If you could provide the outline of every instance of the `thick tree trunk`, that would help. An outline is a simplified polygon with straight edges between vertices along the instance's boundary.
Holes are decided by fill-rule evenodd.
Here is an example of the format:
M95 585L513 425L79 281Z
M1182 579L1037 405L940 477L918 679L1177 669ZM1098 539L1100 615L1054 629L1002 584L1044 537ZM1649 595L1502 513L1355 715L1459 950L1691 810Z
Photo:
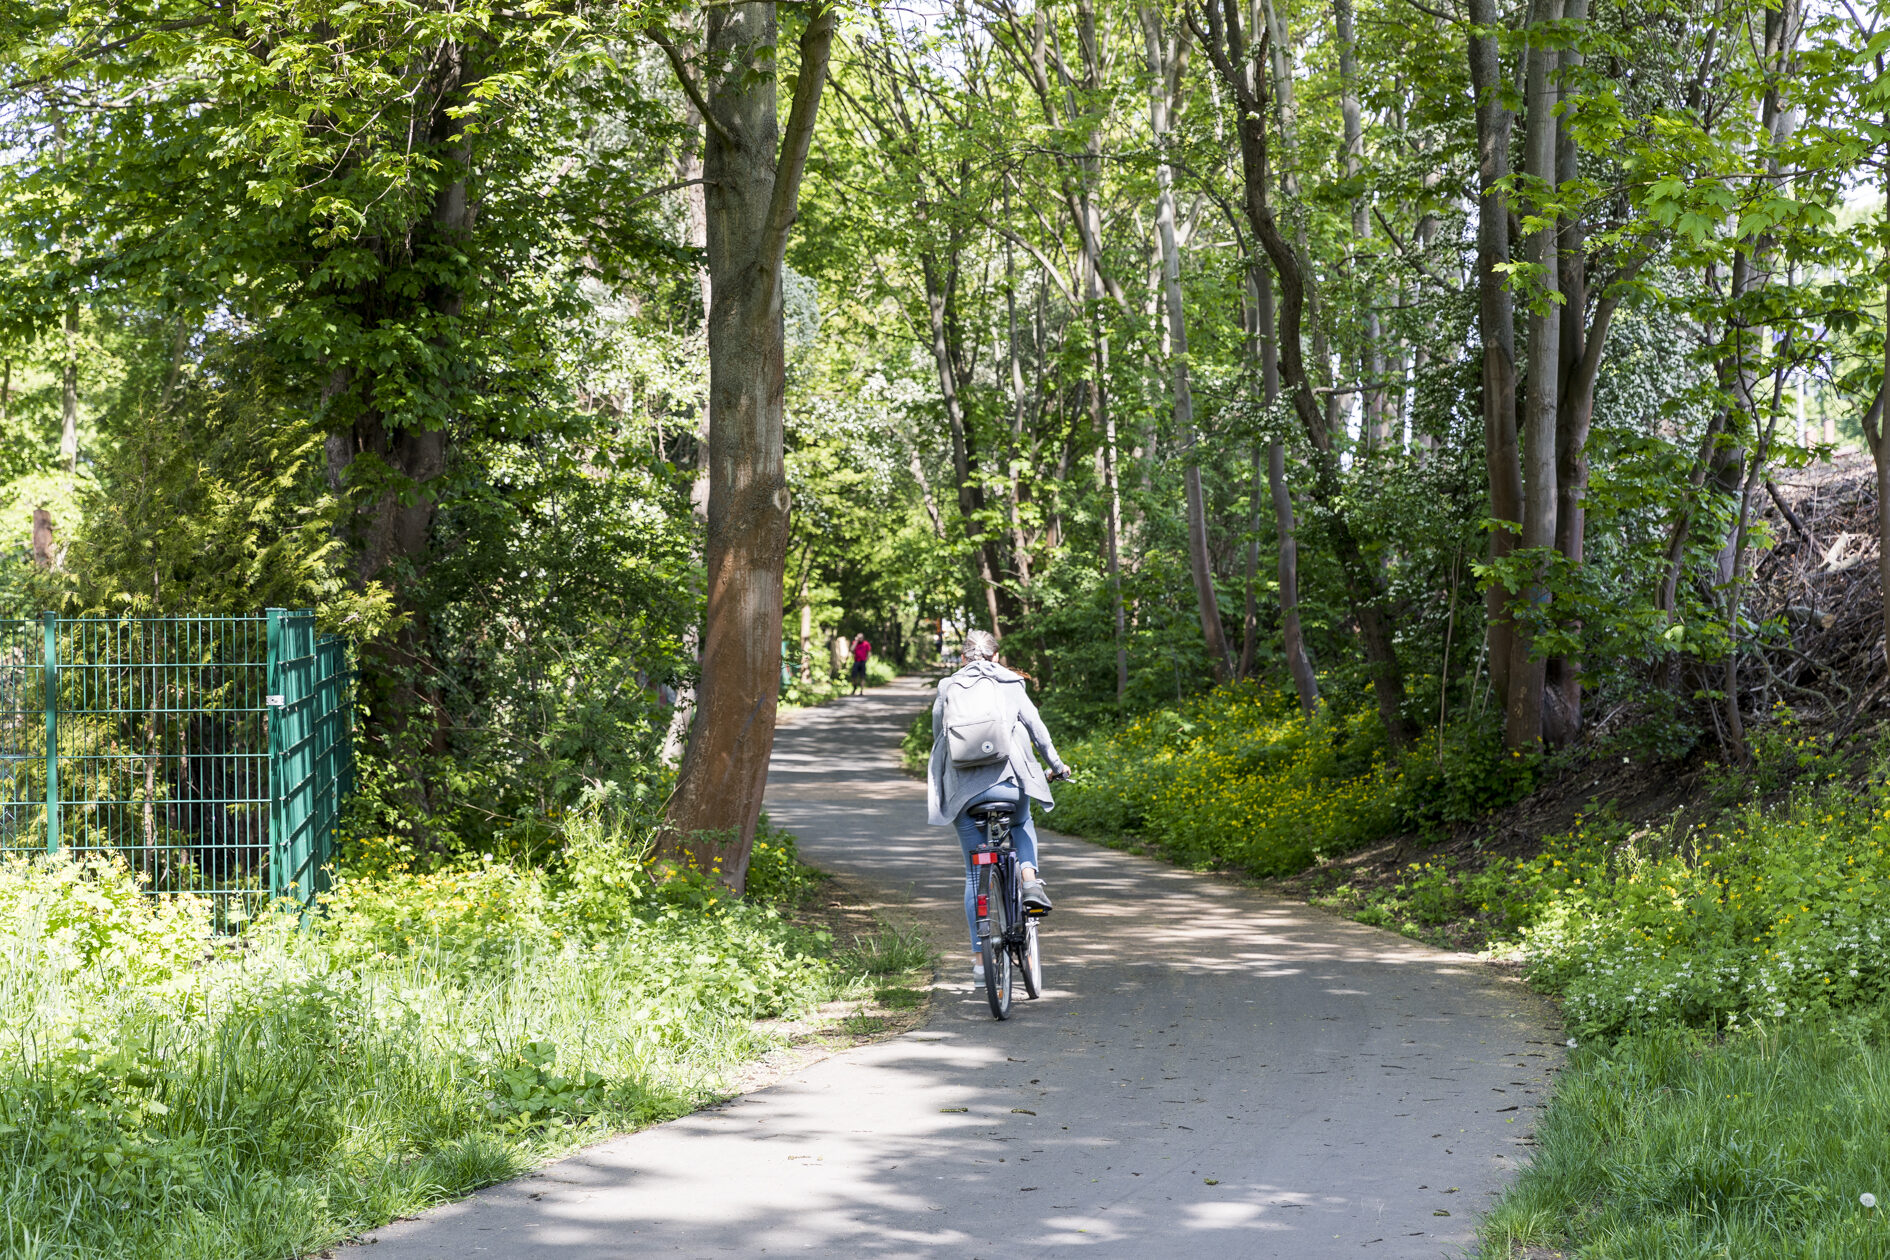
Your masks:
M1504 184L1510 174L1509 151L1513 114L1500 102L1503 80L1496 30L1499 21L1495 0L1469 0L1469 14L1473 29L1468 45L1471 79L1476 98L1476 124L1479 167L1477 286L1482 363L1481 388L1491 518L1521 524L1522 482L1517 430L1514 307L1502 267L1510 263L1509 208ZM1486 593L1486 649L1494 695L1507 707L1513 628L1507 614L1507 593L1493 584ZM1490 531L1491 562L1500 562L1514 550L1516 533L1500 526Z
M774 3L749 2L708 9L704 62L717 74L704 98L707 244L712 300L708 329L710 364L709 494L705 551L706 605L697 706L660 847L667 858L690 857L738 890L743 887L761 804L776 714L789 502L784 463L783 397L785 385L783 303L784 256L826 73L836 17L832 8L813 15L800 42L800 67L784 138L779 138L774 74L755 71L774 68L777 33Z
M1165 305L1172 373L1171 386L1175 432L1183 447L1187 529L1191 572L1206 652L1216 683L1228 681L1233 671L1211 567L1205 499L1189 375L1188 337L1180 278L1179 253L1176 239L1172 171L1166 161L1158 161L1156 221L1161 252L1162 296ZM1160 17L1146 5L1139 9L1151 78L1150 97L1151 128L1158 151L1166 145L1169 134L1169 82L1179 70L1179 53L1164 55Z
M1593 378L1583 372L1588 350L1588 267L1583 220L1579 216L1560 220L1557 248L1560 290L1564 298L1559 317L1556 465L1557 492L1555 549L1573 567L1581 566L1585 551L1585 499L1589 470L1586 448L1593 413ZM1566 745L1579 735L1582 725L1582 689L1578 660L1559 656L1546 661L1543 738L1551 745ZM1557 120L1556 163L1557 182L1567 184L1578 178L1578 148L1566 118ZM1585 22L1589 0L1564 0L1564 27L1573 31ZM1560 54L1564 79L1581 64L1581 52L1571 47ZM1605 337L1605 323L1596 330Z
M1524 498L1520 544L1536 554L1529 577L1512 598L1512 610L1528 609L1539 616L1551 598L1546 583L1546 553L1556 543L1557 483L1557 424L1561 314L1551 300L1559 275L1556 226L1552 218L1527 241L1527 259L1548 291L1531 302L1523 417ZM1558 54L1547 43L1546 28L1560 20L1563 0L1537 0L1530 24L1534 38L1528 49L1524 173L1542 184L1554 186L1556 171L1556 119ZM1534 746L1542 740L1547 662L1535 652L1528 622L1514 616L1504 743L1513 750Z

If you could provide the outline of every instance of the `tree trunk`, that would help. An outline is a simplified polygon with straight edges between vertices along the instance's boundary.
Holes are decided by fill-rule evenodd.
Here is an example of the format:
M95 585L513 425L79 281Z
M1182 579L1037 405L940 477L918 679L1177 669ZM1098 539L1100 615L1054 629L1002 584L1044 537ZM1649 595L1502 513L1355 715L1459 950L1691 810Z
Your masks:
M1724 704L1733 758L1742 763L1749 760L1739 701L1739 628L1748 520L1755 488L1762 479L1772 436L1776 429L1783 376L1775 376L1772 404L1761 429L1755 390L1756 376L1745 342L1745 334L1741 331L1734 342L1740 393L1752 418L1751 430L1757 442L1739 496L1737 519L1730 547L1730 563L1721 560L1727 589L1729 650L1725 667ZM1766 158L1767 179L1776 185L1781 173L1780 150L1795 128L1796 112L1783 106L1784 80L1791 73L1801 20L1798 0L1783 0L1777 9L1766 11L1764 61L1768 84L1761 103L1760 124L1769 146ZM1750 287L1758 288L1771 283L1770 257L1777 243L1776 236L1764 232L1753 242ZM1886 341L1890 343L1890 324L1886 325Z
M1156 219L1162 259L1162 289L1171 354L1172 403L1176 435L1183 445L1187 527L1191 573L1196 595L1198 616L1211 669L1216 683L1227 682L1233 671L1211 567L1204 491L1193 411L1188 355L1188 337L1180 278L1179 253L1176 237L1171 167L1164 161L1158 161ZM1146 4L1139 9L1151 79L1150 96L1151 128L1158 152L1166 146L1169 134L1169 81L1179 70L1179 51L1164 56L1160 18Z
M1282 620L1282 635L1287 663L1302 710L1309 718L1317 712L1320 699L1316 677L1305 649L1297 602L1297 547L1294 514L1286 478L1284 444L1275 441L1268 446L1268 477L1279 540L1278 574Z
M1122 699L1129 687L1126 640L1126 609L1122 586L1120 545L1122 522L1116 426L1103 393L1103 383L1107 369L1107 343L1098 327L1094 363L1095 379L1088 392L1091 425L1101 429L1104 488L1107 502L1105 526L1105 558L1112 598L1116 654L1117 698Z
M1559 275L1556 226L1552 218L1527 241L1527 258L1548 292L1531 300L1523 424L1524 497L1520 543L1533 554L1530 577L1512 597L1512 610L1527 608L1539 615L1549 601L1546 553L1556 542L1557 486L1557 425L1561 314L1550 300ZM1557 52L1547 45L1546 28L1560 20L1563 0L1536 0L1530 26L1538 36L1528 48L1524 174L1553 187L1556 173ZM1542 740L1546 661L1535 652L1528 622L1513 615L1505 744L1513 750L1534 746ZM1534 208L1539 217L1545 213L1540 204Z
M668 859L691 858L739 891L744 886L771 752L777 701L784 568L790 505L784 465L783 397L785 386L783 303L784 257L828 64L836 17L831 8L812 16L800 41L800 65L784 136L777 140L774 3L749 2L708 9L704 64L716 68L712 87L702 102L707 131L704 166L711 301L708 330L710 369L709 495L705 549L706 605L697 706L659 850Z
M1373 450L1385 446L1390 435L1390 416L1384 384L1385 358L1377 309L1370 294L1360 294L1358 315L1360 334L1357 362L1362 377L1361 408L1361 439L1364 446ZM1362 118L1357 79L1355 21L1352 0L1332 0L1340 75L1340 96L1343 143L1342 167L1347 180L1357 177L1362 169ZM1362 250L1372 238L1372 224L1363 187L1351 199L1352 238L1349 250Z
M1279 227L1268 199L1270 182L1266 100L1257 80L1244 72L1249 63L1236 9L1207 4L1189 14L1190 23L1231 96L1236 110L1243 174L1243 211L1250 227L1272 264L1282 290L1278 327L1281 377L1311 448L1312 495L1326 517L1326 530L1345 582L1348 601L1372 678L1378 712L1392 748L1401 749L1410 743L1411 729L1403 714L1403 677L1386 608L1383 575L1363 551L1346 512L1338 456L1328 416L1316 400L1304 360L1302 329L1308 301L1308 270Z
M1879 391L1861 426L1866 444L1873 458L1876 475L1881 623L1883 633L1882 648L1886 667L1890 669L1890 441L1886 441L1886 397L1890 395L1890 330L1884 339L1883 370ZM1885 223L1890 226L1890 164L1883 167ZM1884 290L1886 317L1890 319L1890 275L1887 275ZM1883 119L1886 135L1890 135L1890 116Z
M381 577L396 560L421 568L437 506L431 484L445 471L450 437L444 428L391 427L374 402L372 366L337 367L324 393L330 397L352 388L358 392L359 408L349 429L329 435L327 450L331 481L339 486L356 457L369 454L395 473L376 497L356 502L351 524L357 577L364 582ZM428 135L429 144L450 176L435 190L429 217L414 227L415 242L438 262L437 277L419 298L431 320L449 330L457 323L464 309L463 277L454 259L463 256L473 227L474 205L468 186L473 159L472 142L458 113L478 78L462 48L453 44L443 51ZM452 331L444 331L435 339L443 361L452 361ZM410 622L408 649L417 649L421 627Z
M42 570L52 569L55 560L53 519L50 511L43 507L36 507L32 510L31 549L33 563Z
M171 360L160 396L159 410L168 412L176 398L189 343L190 327L180 310L175 319Z
M940 387L941 399L952 441L954 468L961 522L974 549L973 562L986 605L990 632L1001 641L1004 631L1000 610L998 574L1001 570L996 553L996 539L982 518L986 502L978 480L979 464L959 394L957 360L951 341L952 325L949 307L951 284L930 252L921 255L933 356Z
M684 101L685 140L678 155L677 178L687 184L682 190L684 212L683 233L685 244L706 252L707 233L706 189L703 183L702 118L692 103ZM690 497L693 511L698 521L706 521L709 489L709 416L706 399L696 418L695 445L695 475L692 481ZM705 265L696 267L705 335L707 318L712 307L710 271Z
M1109 341L1101 302L1109 287L1103 266L1100 209L1096 196L1101 181L1102 139L1098 126L1091 126L1086 137L1080 189L1072 207L1080 236L1086 292L1091 311L1096 379L1090 397L1092 424L1098 423L1103 440L1105 487L1108 499L1107 558L1112 593L1116 640L1118 700L1127 693L1128 681L1126 610L1121 577L1123 532L1117 423L1108 400ZM1093 93L1103 90L1103 46L1092 0L1077 0L1078 33L1086 90ZM1126 300L1116 295L1119 306Z
M811 660L811 643L813 627L811 605L806 602L804 584L799 612L798 665L795 676L804 682L811 682L813 675Z
M1286 476L1285 445L1277 441L1267 444L1267 478L1275 522L1278 554L1277 568L1283 651L1301 708L1308 717L1315 715L1321 700L1316 677L1306 651L1298 607L1297 576L1297 523ZM1278 331L1271 277L1261 270L1257 285L1257 315L1263 338L1261 359L1263 400L1270 409L1277 401L1280 387L1277 348Z
M1005 240L1007 354L1012 400L1008 480L1008 505L1013 571L1017 580L1019 599L1028 613L1031 572L1029 545L1022 517L1022 507L1025 491L1020 470L1023 464L1023 439L1027 418L1027 391L1018 344L1015 272L1011 241ZM1005 211L1008 219L1008 191Z
M1522 483L1517 430L1515 348L1513 300L1502 269L1510 262L1509 209L1504 183L1510 174L1509 151L1513 113L1500 102L1503 80L1496 30L1499 21L1494 0L1468 0L1472 32L1468 45L1471 79L1476 98L1476 124L1479 167L1477 286L1482 363L1481 386L1491 518L1495 521L1521 523ZM1486 638L1492 690L1506 708L1509 694L1509 665L1513 635L1504 588L1493 584L1486 593ZM1515 547L1516 533L1500 526L1491 530L1489 546L1492 563L1503 561Z
M1593 379L1582 380L1588 340L1587 312L1589 295L1584 220L1579 216L1560 219L1557 247L1559 287L1564 299L1559 316L1556 464L1557 495L1555 548L1573 569L1583 564L1585 548L1585 498L1589 469L1586 446L1592 420ZM1577 659L1556 657L1546 661L1543 736L1554 747L1570 743L1579 735L1582 724L1581 681ZM1557 121L1555 166L1558 183L1566 184L1578 178L1578 148L1566 118ZM1589 0L1564 0L1564 25L1577 31L1585 22ZM1564 79L1581 64L1581 52L1572 46L1560 54Z
M1256 664L1259 627L1258 603L1259 551L1263 489L1266 484L1266 445L1256 435L1251 451L1244 575L1245 579L1242 639L1237 676L1243 680L1253 677ZM1261 270L1256 260L1250 258L1241 308L1249 363L1262 363L1263 389L1269 375L1277 388L1277 362L1273 357L1269 335L1263 335L1260 310L1259 286Z
M79 303L75 300L68 303L64 316L65 352L62 387L62 424L60 448L62 461L69 474L76 473L78 449L77 421L78 417L78 383Z

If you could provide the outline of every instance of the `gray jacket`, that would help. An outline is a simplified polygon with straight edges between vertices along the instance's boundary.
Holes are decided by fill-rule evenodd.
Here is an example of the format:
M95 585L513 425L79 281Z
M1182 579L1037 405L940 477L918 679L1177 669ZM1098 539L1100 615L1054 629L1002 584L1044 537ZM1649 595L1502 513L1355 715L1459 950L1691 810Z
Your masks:
M933 825L950 825L970 801L983 792L1006 779L1022 785L1029 798L1041 802L1046 810L1055 807L1047 779L1023 736L1040 751L1053 770L1060 775L1066 770L1033 703L1029 700L1023 678L1003 666L990 661L973 661L940 682L933 710L934 743L928 770L928 822ZM986 677L999 681L1015 698L1015 715L1010 742L1011 750L1007 761L969 768L956 767L949 758L942 731L946 688L968 685Z

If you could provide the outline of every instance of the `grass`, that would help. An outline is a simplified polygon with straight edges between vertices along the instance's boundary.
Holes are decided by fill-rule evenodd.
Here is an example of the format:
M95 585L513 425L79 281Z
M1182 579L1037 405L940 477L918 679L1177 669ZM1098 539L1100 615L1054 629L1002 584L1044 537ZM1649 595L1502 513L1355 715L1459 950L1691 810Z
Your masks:
M60 860L0 863L0 1254L10 1257L280 1257L304 1253L519 1172L586 1141L685 1113L723 1094L733 1071L780 1041L767 1025L840 1000L871 1003L923 950L905 936L859 940L837 957L824 934L793 926L770 906L733 901L699 878L655 879L623 838L597 827L549 871L490 864L434 875L394 871L342 881L316 932L300 932L286 915L255 924L240 940L206 948L208 907L187 900L151 901L122 867ZM770 877L793 889L791 841L771 832Z
M1485 1257L1528 1255L1524 1248L1565 1248L1586 1260L1673 1260L1716 1257L1854 1260L1890 1256L1890 1227L1883 1204L1890 1204L1890 1049L1885 1042L1885 1011L1837 1024L1806 1022L1744 1032L1716 1044L1677 1030L1641 1034L1610 1046L1578 1051L1538 1132L1539 1150L1519 1181L1481 1226Z
M929 967L933 960L933 949L919 933L894 928L877 934L857 938L852 946L835 956L834 965L843 972L871 978L903 974Z

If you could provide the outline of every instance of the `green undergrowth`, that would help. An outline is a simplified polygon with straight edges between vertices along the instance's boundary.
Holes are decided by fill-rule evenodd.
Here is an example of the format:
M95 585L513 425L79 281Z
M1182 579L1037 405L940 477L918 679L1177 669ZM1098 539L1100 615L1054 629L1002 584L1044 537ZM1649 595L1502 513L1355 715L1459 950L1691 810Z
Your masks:
M1547 838L1535 857L1468 863L1447 858L1410 863L1397 883L1362 893L1343 885L1316 899L1351 911L1355 918L1427 937L1473 925L1480 940L1521 962L1531 983L1561 998L1569 1029L1585 1040L1673 1026L1720 1032L1750 1023L1839 1013L1890 999L1890 929L1880 912L1890 901L1890 779L1878 772L1859 789L1834 768L1808 775L1769 804L1749 800L1725 810L1713 822L1639 824L1614 817L1605 806L1579 819L1573 831Z
M917 713L909 724L901 742L900 753L902 766L910 774L923 777L927 774L929 759L934 739L934 733L932 709L929 704Z
M1197 867L1226 867L1257 876L1290 874L1398 831L1432 831L1465 820L1524 795L1535 783L1537 760L1503 752L1489 737L1450 730L1440 745L1433 734L1411 753L1392 754L1374 714L1322 712L1309 720L1288 695L1246 685L1232 686L1132 720L1118 728L1073 742L1061 752L1076 771L1075 781L1057 790L1056 828L1105 842L1140 841L1175 861Z
M235 938L212 938L203 902L149 899L125 869L99 861L9 859L0 874L0 1254L25 1257L277 1257L299 1254L514 1174L579 1143L688 1112L723 1091L729 1070L774 1044L754 1023L840 997L867 997L911 960L910 943L865 941L839 954L823 933L795 927L766 900L734 900L700 877L657 879L629 839L596 822L578 822L560 859L539 869L488 862L431 874L392 869L340 879L309 931L273 914ZM807 881L787 837L771 832L756 855L756 886L792 900Z

